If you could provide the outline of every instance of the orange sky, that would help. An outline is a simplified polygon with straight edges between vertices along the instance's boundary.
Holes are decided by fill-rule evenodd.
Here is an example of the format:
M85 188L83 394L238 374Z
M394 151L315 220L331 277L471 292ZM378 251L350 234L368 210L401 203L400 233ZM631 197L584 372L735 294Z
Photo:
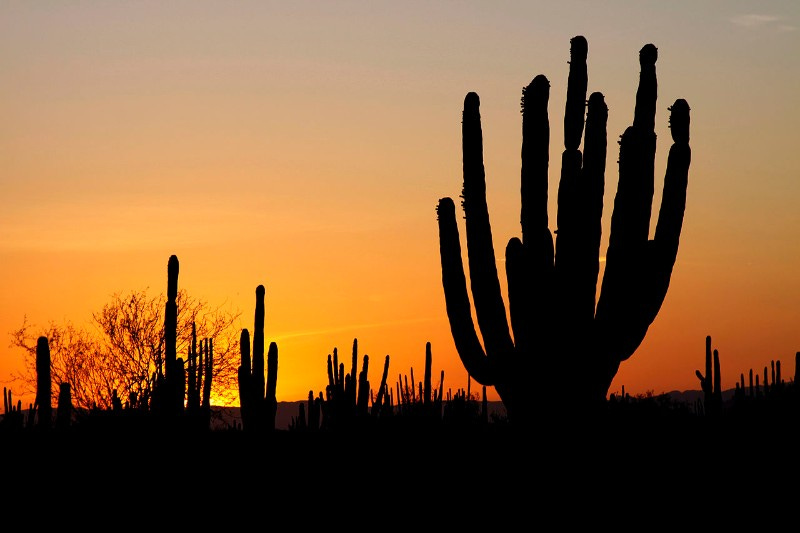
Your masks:
M426 342L432 342L434 375L444 369L446 389L465 388L468 379L450 337L442 293L435 206L441 196L457 197L461 189L461 111L465 93L475 90L481 97L488 199L498 260L509 238L519 235L520 89L539 73L549 77L551 137L550 219L554 221L570 37L581 34L589 41L589 91L603 91L610 112L603 251L616 187L616 139L631 121L638 74L638 50L650 41L659 48L658 150L655 212L670 138L667 107L679 97L690 103L692 160L681 247L665 304L638 352L622 366L610 390L635 394L700 388L694 370L703 369L706 334L721 354L723 388L733 387L739 375L781 359L785 379L794 374L794 353L800 349L800 196L799 165L800 9L796 2L528 2L298 2L45 3L3 2L0 10L0 264L0 334L4 337L24 321L87 324L113 293L146 288L154 295L166 290L167 257L177 254L181 265L179 287L212 304L227 304L242 310L242 327L252 328L255 286L266 286L266 338L279 344L278 400L305 399L309 390L324 391L327 355L336 347L349 356L353 338L371 359L370 379L378 382L384 355L390 354L390 382L411 371L422 377ZM22 369L22 354L0 343L0 383Z

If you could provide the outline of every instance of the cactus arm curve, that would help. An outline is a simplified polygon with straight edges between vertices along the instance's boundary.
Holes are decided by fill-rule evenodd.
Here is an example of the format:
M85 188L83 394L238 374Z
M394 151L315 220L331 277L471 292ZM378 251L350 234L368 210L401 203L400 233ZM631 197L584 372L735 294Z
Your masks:
M487 356L478 338L472 316L461 252L461 248L455 214L455 206L452 198L446 197L439 200L437 208L437 215L439 231L441 268L447 315L457 352L468 373L480 383L492 386L496 378L489 365Z
M678 100L670 108L671 114L670 121L674 143L670 148L665 175L661 204L656 228L653 240L650 244L653 267L653 278L654 295L649 314L654 318L663 303L677 256L681 231L685 212L689 169L691 161L691 150L688 141L689 108L685 100Z
M549 126L548 108L550 84L548 79L543 75L537 75L523 90L521 100L522 124L521 173L521 219L522 241L528 246L535 246L541 244L540 240L543 229L549 241L549 254L545 253L543 259L552 265L554 254L551 234L548 228L548 184L550 131ZM541 252L547 252L546 245Z
M513 347L507 319L505 305L502 298L488 212L483 154L482 130L479 107L480 101L477 93L469 92L464 99L462 126L463 187L462 201L466 222L467 250L471 287L477 320L484 342L487 354L500 358L510 353Z

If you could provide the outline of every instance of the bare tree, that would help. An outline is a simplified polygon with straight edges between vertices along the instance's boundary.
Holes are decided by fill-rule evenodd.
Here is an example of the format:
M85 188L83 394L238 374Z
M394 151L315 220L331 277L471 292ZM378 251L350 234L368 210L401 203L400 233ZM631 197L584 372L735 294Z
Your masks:
M11 347L25 350L25 371L12 377L23 384L23 393L35 391L36 375L35 364L36 340L40 335L49 338L51 354L51 374L56 392L61 382L71 383L73 404L77 407L111 409L115 398L131 407L144 407L151 396L156 372L163 363L164 351L164 295L149 296L146 289L127 293L115 293L104 307L92 315L91 330L78 328L71 323L60 325L52 323L39 331L25 319L21 327L11 333ZM237 377L239 361L240 311L209 305L206 301L193 298L181 289L178 294L178 356L187 362L192 343L192 325L195 324L197 340L213 339L212 401L216 405L233 405L238 398Z

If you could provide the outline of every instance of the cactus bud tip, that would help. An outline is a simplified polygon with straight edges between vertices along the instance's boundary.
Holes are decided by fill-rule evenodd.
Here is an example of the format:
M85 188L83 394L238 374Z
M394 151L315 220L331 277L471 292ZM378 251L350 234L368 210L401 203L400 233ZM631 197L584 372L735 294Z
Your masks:
M669 107L670 114L669 121L669 125L672 137L674 142L689 143L689 128L690 118L689 113L690 109L686 100L682 99L677 99L672 106Z
M574 37L570 41L570 54L571 60L585 61L588 53L588 44L586 38L583 36L579 35Z
M646 44L640 51L640 66L654 65L656 63L658 55L657 48L652 44Z

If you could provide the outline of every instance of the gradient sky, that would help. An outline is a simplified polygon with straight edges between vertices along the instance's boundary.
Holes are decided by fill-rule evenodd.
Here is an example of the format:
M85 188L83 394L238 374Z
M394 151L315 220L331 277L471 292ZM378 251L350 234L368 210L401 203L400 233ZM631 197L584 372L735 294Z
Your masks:
M794 355L800 348L800 104L800 3L793 1L517 1L293 2L192 0L168 2L1 2L0 12L0 383L22 370L22 352L8 348L8 334L23 322L85 325L114 293L147 288L153 296L166 291L166 266L171 253L180 259L179 287L214 305L229 305L242 311L242 327L252 328L256 285L266 286L266 339L279 345L278 400L300 400L325 389L327 356L336 346L349 368L353 338L370 358L370 379L377 387L385 354L390 356L390 384L414 370L417 381L423 377L426 341L432 343L434 376L445 370L445 389L465 388L468 380L450 335L442 292L435 207L440 197L458 197L461 189L461 112L465 93L480 94L490 215L499 262L508 238L519 235L520 91L538 73L551 80L550 220L554 222L570 38L582 34L588 39L589 92L602 91L609 107L609 139L602 252L605 248L617 178L618 137L632 121L640 47L649 42L659 47L655 214L669 145L668 106L684 97L691 107L692 160L681 244L667 299L639 350L621 368L609 392L646 393L700 388L694 369L704 370L705 336L710 335L721 356L723 388L733 387L739 376L781 360L785 380L794 375Z

